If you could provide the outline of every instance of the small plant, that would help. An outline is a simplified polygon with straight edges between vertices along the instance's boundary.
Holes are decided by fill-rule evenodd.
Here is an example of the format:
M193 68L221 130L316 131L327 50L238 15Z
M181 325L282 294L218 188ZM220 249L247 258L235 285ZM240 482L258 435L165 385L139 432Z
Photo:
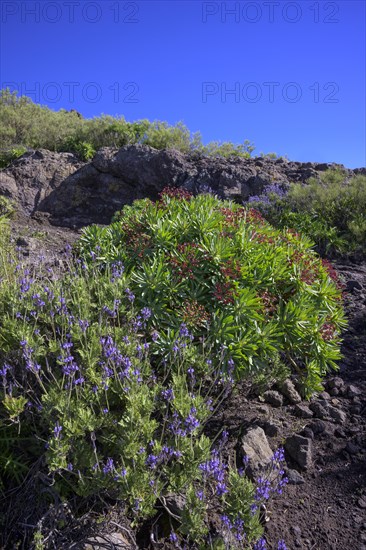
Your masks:
M0 152L0 169L3 169L7 167L15 160L20 157L26 152L27 152L27 148L25 147L19 146L21 147L16 147L9 150L7 150Z
M61 148L63 150L72 152L76 154L81 160L86 161L92 159L96 152L92 144L78 139L72 138L66 140Z

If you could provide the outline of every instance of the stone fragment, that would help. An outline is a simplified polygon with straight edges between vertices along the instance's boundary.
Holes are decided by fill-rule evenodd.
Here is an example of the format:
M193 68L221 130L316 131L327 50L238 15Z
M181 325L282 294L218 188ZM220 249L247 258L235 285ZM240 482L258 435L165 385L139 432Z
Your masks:
M102 534L95 536L89 538L82 548L85 550L100 550L104 549L109 548L128 550L135 548L135 547L125 536L117 532L113 532L115 533Z
M241 448L243 453L249 460L249 462L246 471L251 479L254 479L264 471L271 461L273 453L268 443L264 430L259 427L250 427L242 437Z
M294 413L297 417L302 418L308 419L313 417L313 413L308 406L302 403L303 404L296 404L294 407Z
M314 439L314 433L312 429L310 427L306 426L302 431L300 435L302 435L304 437L311 438L309 439Z
M324 421L320 420L314 420L309 426L309 427L313 432L315 434L319 434L324 433L324 432L326 429L326 425Z
M333 418L335 422L342 424L346 422L347 417L346 413L342 410L334 407L333 406L329 406L328 408L328 412L331 417L332 418Z
M352 455L354 455L358 453L360 449L358 446L351 442L348 442L345 448L345 451Z
M291 404L295 404L300 403L302 399L300 395L297 391L293 383L290 379L286 379L280 386L279 389L282 394L286 397Z
M347 291L352 293L355 290L362 290L362 286L359 281L355 280L348 280L346 284L346 289Z
M324 391L319 394L319 399L326 400L326 401L330 399L330 397L331 397L329 393L325 391Z
M274 390L267 390L263 395L265 401L275 407L279 407L282 406L283 402L283 396L278 392Z
M365 509L366 509L366 497L362 497L358 499L357 503L360 508Z
M327 409L320 402L316 401L309 405L310 410L314 413L315 417L318 418L323 419L328 417Z
M303 477L297 470L293 469L289 469L286 474L288 479L288 483L291 484L296 485L303 484L305 481Z
M328 390L335 388L339 389L340 388L343 386L344 386L344 382L342 378L338 377L334 377L328 381L326 385Z
M347 389L347 396L349 397L353 397L361 395L362 392L361 391L357 386L353 385L349 385Z
M312 464L312 448L311 439L298 435L294 435L287 439L285 445L285 449L294 461L298 464L300 468L305 470L310 468Z

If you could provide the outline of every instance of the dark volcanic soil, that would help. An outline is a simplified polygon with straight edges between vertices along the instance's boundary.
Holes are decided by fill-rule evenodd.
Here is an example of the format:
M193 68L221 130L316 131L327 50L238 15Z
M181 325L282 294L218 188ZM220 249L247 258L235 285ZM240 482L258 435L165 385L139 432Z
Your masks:
M326 391L313 401L313 417L301 418L295 414L296 406L285 400L282 406L275 407L258 398L248 397L243 388L230 398L213 422L226 426L230 434L229 447L234 448L243 425L256 424L264 428L269 442L273 449L284 443L286 438L295 433L311 439L312 453L311 467L304 471L286 455L288 468L292 471L292 482L287 485L283 494L269 504L265 534L269 549L276 549L278 540L283 538L289 549L318 550L366 550L366 264L336 264L338 271L347 285L346 306L350 325L344 336L343 351L344 357L341 363L339 372L328 377L325 386ZM45 218L32 219L17 219L12 223L13 238L29 262L36 263L41 253L51 265L60 266L59 255L67 243L71 243L79 236L78 232L49 225ZM341 411L335 419L326 412L329 406ZM300 477L294 477L293 470L298 470ZM104 548L123 548L106 544ZM151 548L147 542L139 548ZM113 532L119 531L114 525Z

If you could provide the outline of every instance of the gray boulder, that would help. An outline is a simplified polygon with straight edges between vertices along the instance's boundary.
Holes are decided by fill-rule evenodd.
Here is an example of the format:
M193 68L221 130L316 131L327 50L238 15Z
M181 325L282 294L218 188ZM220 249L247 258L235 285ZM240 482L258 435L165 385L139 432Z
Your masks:
M250 427L242 437L241 448L243 455L249 460L246 472L251 479L254 479L263 473L269 465L273 456L273 453L270 447L264 431L261 427Z

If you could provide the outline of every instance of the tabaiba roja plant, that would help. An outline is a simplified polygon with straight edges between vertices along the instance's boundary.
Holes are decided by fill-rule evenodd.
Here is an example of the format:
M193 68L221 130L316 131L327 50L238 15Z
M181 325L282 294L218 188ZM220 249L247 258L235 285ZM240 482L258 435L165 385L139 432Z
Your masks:
M184 190L167 188L156 203L145 199L123 208L109 227L90 226L84 230L77 248L86 263L97 261L100 266L109 266L117 261L122 261L138 306L152 308L152 328L158 331L159 337L153 346L154 353L164 361L167 349L171 349L181 322L186 323L193 336L193 344L199 346L202 341L213 350L213 369L223 369L228 377L253 379L264 374L276 378L275 366L279 364L294 371L299 378L306 396L321 389L321 381L330 368L337 368L336 362L340 357L340 331L346 325L342 307L342 286L330 265L318 257L307 238L290 230L276 230L265 221L259 212L207 194L194 197Z
M275 455L267 477L249 481L244 472L224 461L222 450L228 434L223 432L220 441L215 443L204 433L204 426L232 382L224 369L225 349L221 353L223 365L212 359L212 345L207 339L199 346L192 331L203 322L173 324L167 329L167 317L159 320L160 310L141 303L136 293L139 289L130 265L129 270L119 261L100 260L104 252L100 249L84 251L87 257L73 261L68 250L68 270L62 277L55 275L50 268L37 273L12 261L13 275L0 281L0 347L1 351L0 448L8 452L8 466L1 472L3 491L11 490L36 468L45 473L51 487L63 499L107 497L124 503L135 526L164 509L168 519L168 532L160 530L159 535L178 545L183 539L193 548L205 548L212 538L209 528L210 514L214 509L219 518L215 547L252 549L263 547L260 507L274 492L281 491L285 481L281 455ZM171 495L180 495L184 501L178 514L169 504ZM12 540L25 539L15 522ZM36 535L43 538L42 526L38 524Z

